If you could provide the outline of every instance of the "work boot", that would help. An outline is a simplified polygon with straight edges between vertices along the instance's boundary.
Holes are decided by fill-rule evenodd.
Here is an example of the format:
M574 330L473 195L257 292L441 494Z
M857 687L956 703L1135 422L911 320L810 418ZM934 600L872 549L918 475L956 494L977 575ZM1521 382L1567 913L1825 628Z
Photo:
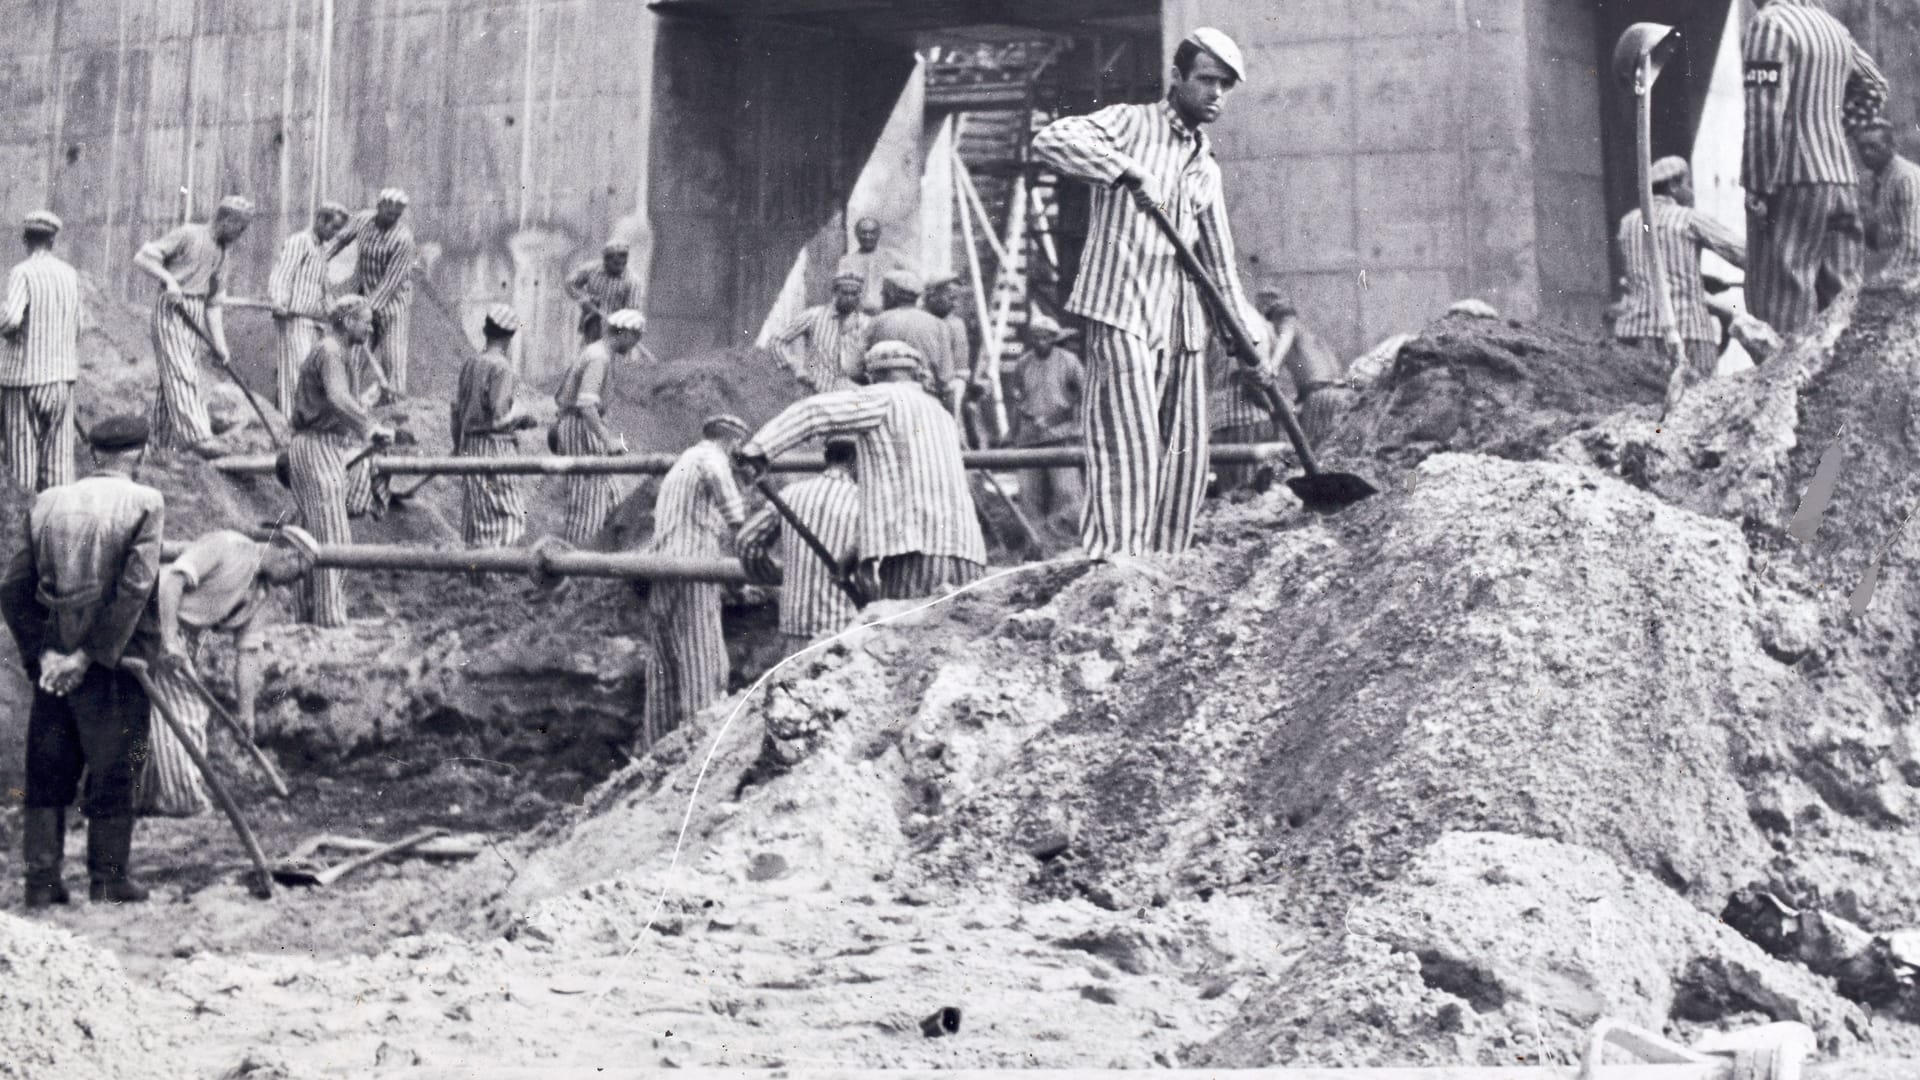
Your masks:
M94 902L141 902L148 899L148 890L131 880L128 874L134 819L131 815L123 816L90 818L88 834L88 867L90 879L89 899Z
M61 878L65 841L65 812L63 808L28 808L24 811L23 838L25 873L25 906L31 910L55 904L67 904L70 898Z

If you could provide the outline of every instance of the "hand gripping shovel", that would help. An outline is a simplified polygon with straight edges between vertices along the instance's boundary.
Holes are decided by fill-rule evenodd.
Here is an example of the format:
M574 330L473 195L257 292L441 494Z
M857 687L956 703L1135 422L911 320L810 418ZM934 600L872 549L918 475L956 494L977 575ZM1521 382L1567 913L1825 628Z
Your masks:
M792 509L779 495L766 478L755 479L754 485L786 523L828 569L835 582L857 608L864 607L870 600L849 571L839 565L832 553L811 529L803 523Z
M1636 148L1637 186L1643 241L1650 255L1652 281L1648 284L1652 292L1661 343L1671 369L1662 417L1678 403L1685 389L1687 357L1679 335L1661 249L1654 241L1651 177L1651 94L1653 85L1680 39L1673 27L1650 22L1629 25L1616 44L1612 61L1615 77L1634 94L1636 105Z
M1308 509L1331 513L1378 493L1378 489L1359 476L1350 473L1322 471L1290 405L1270 383L1262 383L1262 393L1271 412L1281 424L1300 459L1305 475L1287 479L1286 484ZM1259 354L1236 311L1229 306L1220 290L1162 209L1150 205L1146 211L1174 248L1179 261L1214 310L1219 327L1226 331L1230 344L1245 366L1254 367L1259 363Z

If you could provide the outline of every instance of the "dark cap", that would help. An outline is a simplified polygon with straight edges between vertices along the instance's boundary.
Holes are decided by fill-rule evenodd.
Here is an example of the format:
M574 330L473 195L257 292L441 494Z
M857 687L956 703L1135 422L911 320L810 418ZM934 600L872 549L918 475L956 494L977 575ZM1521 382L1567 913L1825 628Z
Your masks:
M139 415L118 415L106 418L96 423L88 433L88 441L93 449L106 452L121 452L141 448L147 444L150 434L149 422Z

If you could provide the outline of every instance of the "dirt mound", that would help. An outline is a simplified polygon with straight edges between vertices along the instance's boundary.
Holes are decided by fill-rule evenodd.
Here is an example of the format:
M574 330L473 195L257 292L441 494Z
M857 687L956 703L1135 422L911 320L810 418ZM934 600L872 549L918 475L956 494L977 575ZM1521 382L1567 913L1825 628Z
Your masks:
M115 961L69 934L0 914L0 969L8 986L0 1001L0 1076L36 1080L114 1076L178 1077L183 1074L146 1016L153 1006L134 988Z

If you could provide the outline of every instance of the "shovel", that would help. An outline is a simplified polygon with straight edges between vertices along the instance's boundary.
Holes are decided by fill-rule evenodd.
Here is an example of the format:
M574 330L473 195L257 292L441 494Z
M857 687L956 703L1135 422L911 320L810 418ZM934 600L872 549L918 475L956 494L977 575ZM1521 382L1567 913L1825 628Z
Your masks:
M272 872L273 878L281 884L326 887L347 875L389 856L418 846L445 833L445 829L430 827L400 841L379 847L316 872L307 869L301 866L284 863L275 867Z
M282 446L283 442L268 419L257 398L235 370L224 360L220 358L220 353L210 333L188 314L184 304L175 299L174 303L181 320L210 350L217 366L228 376L241 391L255 413L262 427L276 447Z
M1686 376L1686 353L1678 332L1661 249L1652 235L1653 213L1651 178L1651 94L1653 85L1680 39L1673 27L1646 21L1630 25L1616 44L1612 60L1615 77L1633 93L1636 104L1636 158L1638 199L1644 243L1650 255L1654 304L1662 347L1671 368L1662 417L1671 412L1684 393Z
M803 523L792 509L780 496L766 478L755 479L754 485L786 523L828 569L835 582L857 608L864 607L869 599L850 573L839 565L832 553L813 531Z
M1359 476L1350 473L1322 471L1290 405L1269 381L1261 380L1261 392L1272 415L1279 421L1299 457L1305 475L1287 479L1286 484L1308 509L1331 513L1378 493L1378 489ZM1148 206L1147 213L1174 248L1179 262L1214 310L1219 327L1224 330L1243 364L1252 368L1259 363L1259 354L1237 311L1230 307L1222 293L1160 206Z

